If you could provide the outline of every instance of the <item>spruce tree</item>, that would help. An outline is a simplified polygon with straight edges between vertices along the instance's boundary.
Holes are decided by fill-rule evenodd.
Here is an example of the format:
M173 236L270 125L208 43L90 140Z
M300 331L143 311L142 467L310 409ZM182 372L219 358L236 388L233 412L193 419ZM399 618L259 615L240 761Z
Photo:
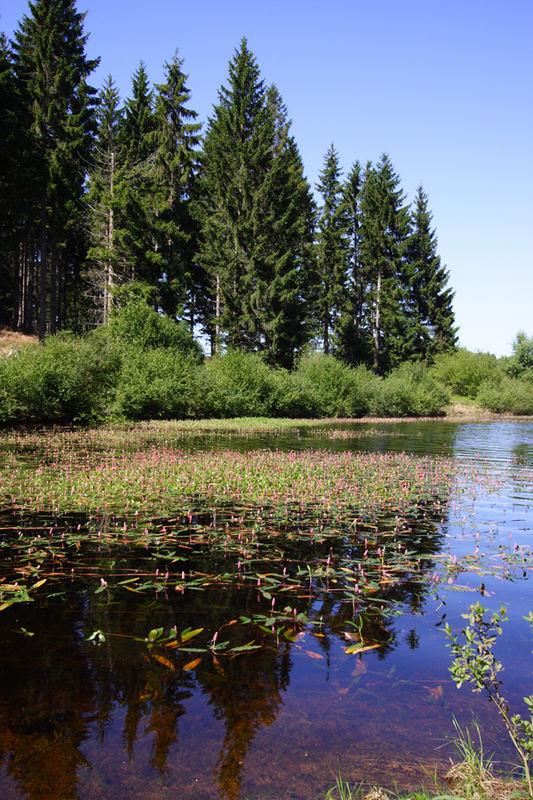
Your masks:
M313 237L314 206L309 185L303 171L303 164L295 139L290 133L290 124L285 106L276 87L271 85L267 93L267 103L274 122L274 157L270 168L271 182L265 219L269 226L266 246L274 256L263 279L262 295L265 299L263 307L263 349L267 360L273 365L289 368L293 367L295 359L309 339L312 332L307 305L310 297L309 283L313 267L312 241Z
M364 270L368 277L367 309L372 342L372 366L376 372L383 373L409 357L409 318L407 307L409 292L409 278L405 256L406 242L410 232L408 207L404 205L404 195L398 178L388 157L385 153L376 167L367 165L361 202L361 256Z
M162 266L162 258L157 250L155 229L156 195L154 132L155 128L154 101L144 63L140 63L132 78L132 96L126 100L120 135L120 141L124 156L123 168L125 173L124 190L121 200L123 219L122 240L126 262L124 279L129 282L137 282L147 287L155 285Z
M229 66L229 87L222 86L219 92L219 102L208 125L202 154L205 202L202 223L202 240L201 259L211 269L215 286L215 330L217 350L222 330L229 346L253 349L255 343L253 315L249 306L249 298L255 271L254 256L257 244L254 240L259 215L256 196L262 185L267 159L268 138L264 136L268 118L265 106L265 89L256 63L244 39Z
M343 186L343 198L348 240L347 290L345 303L338 321L335 352L337 356L351 366L369 362L371 347L368 314L368 275L361 256L361 202L363 178L361 164L356 160Z
M219 101L209 122L202 154L202 201L199 206L202 232L200 260L211 275L213 301L215 350L222 339L230 347L265 352L274 363L291 365L305 338L305 306L302 294L311 212L311 199L295 144L289 135L285 111L276 90L266 90L256 61L243 39L229 66L229 83L219 91Z
M80 293L79 266L84 244L77 214L83 192L84 176L94 130L94 91L87 83L87 78L98 62L85 57L86 38L83 33L84 14L77 13L73 0L37 0L29 4L30 16L24 17L15 35L16 74L23 94L30 110L31 130L35 141L36 187L39 197L36 212L38 217L39 237L36 258L39 268L39 334L41 338L65 324L78 324L77 299Z
M153 140L154 152L154 169L157 215L155 222L155 233L158 253L161 257L161 270L157 278L160 305L166 313L183 318L187 317L192 332L194 328L198 306L198 295L202 290L202 279L195 257L198 236L196 222L191 213L191 200L198 171L198 152L201 124L196 122L197 112L187 107L191 96L186 84L188 76L182 71L183 61L175 54L171 62L165 64L165 82L156 86L156 92Z
M322 205L319 211L317 225L317 266L318 284L316 288L316 315L325 355L331 352L331 337L338 333L339 321L347 305L348 281L347 271L348 267L348 226L343 199L342 185L340 179L342 174L336 149L332 143L324 158L324 163L316 188L322 198Z
M30 103L21 81L17 79L15 55L5 36L0 35L0 140L2 144L2 156L0 163L0 288L3 322L30 335L36 328L38 261L35 257L38 237L39 179L39 166L36 140L34 136Z
M437 241L435 231L431 226L432 216L428 208L428 198L421 185L417 191L414 209L411 216L411 227L412 231L407 244L407 255L411 276L411 290L413 314L413 332L411 348L413 355L428 360L437 353L455 348L457 331L454 320L453 303L453 291L448 287L449 273L443 265L437 252Z
M94 305L97 312L97 322L109 324L115 286L124 280L124 249L121 245L121 220L120 216L121 196L124 192L127 179L124 148L121 144L120 133L123 113L120 107L120 97L110 75L99 94L99 104L97 112L97 135L92 157L92 167L86 199L90 245L88 256L88 274L93 290Z
M0 140L2 144L2 156L0 163L0 325L12 325L24 328L24 302L18 303L20 285L25 260L21 245L24 240L31 210L31 174L29 168L31 161L32 143L28 128L24 106L16 82L12 52L5 36L0 34Z

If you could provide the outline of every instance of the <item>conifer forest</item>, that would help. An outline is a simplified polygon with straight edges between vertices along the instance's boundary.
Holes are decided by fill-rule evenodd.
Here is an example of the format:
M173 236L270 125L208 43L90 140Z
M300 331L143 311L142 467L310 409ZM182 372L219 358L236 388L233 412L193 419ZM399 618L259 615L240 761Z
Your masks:
M422 186L409 204L389 155L384 154L374 163L355 163L345 170L335 146L326 142L322 169L314 186L309 183L285 104L276 86L267 84L245 38L237 45L219 89L218 101L205 125L199 122L183 61L177 53L166 62L163 83L152 85L142 61L132 76L130 97L120 98L111 75L100 89L91 86L91 74L99 62L87 58L84 18L72 0L34 0L10 41L3 34L0 43L0 205L0 325L43 337L65 330L80 334L109 323L117 306L140 297L158 312L184 324L212 355L231 349L261 354L270 366L292 369L301 354L315 347L351 366L362 364L383 375L408 359L431 361L436 354L455 348L456 333L448 271L440 259L428 198Z

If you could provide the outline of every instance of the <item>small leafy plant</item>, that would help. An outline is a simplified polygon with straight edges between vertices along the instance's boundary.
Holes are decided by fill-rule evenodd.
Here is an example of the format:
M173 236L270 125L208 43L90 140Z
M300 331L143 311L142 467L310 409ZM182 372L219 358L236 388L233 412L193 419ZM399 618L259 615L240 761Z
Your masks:
M478 602L471 605L466 613L462 615L468 621L468 625L462 632L463 641L459 641L459 634L454 634L450 625L446 623L445 632L450 643L453 659L450 671L458 689L465 683L471 684L474 692L485 692L490 701L494 702L502 719L508 734L522 762L529 795L533 799L533 788L529 761L533 750L533 694L523 698L531 718L524 718L519 714L511 715L509 704L501 693L501 682L498 676L504 666L493 654L493 646L502 631L502 623L507 619L505 606L501 606L499 612L494 612L485 620L486 609ZM533 613L531 612L526 618L533 630Z

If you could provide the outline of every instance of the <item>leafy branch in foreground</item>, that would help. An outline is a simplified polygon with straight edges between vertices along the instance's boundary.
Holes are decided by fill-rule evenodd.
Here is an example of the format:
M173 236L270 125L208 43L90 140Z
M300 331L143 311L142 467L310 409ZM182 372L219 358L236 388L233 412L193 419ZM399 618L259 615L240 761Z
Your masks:
M471 683L474 692L485 692L490 701L494 702L503 721L508 734L524 766L524 773L527 783L529 796L533 799L533 788L529 762L533 751L533 694L523 699L529 711L530 719L523 719L519 713L511 715L509 704L500 692L501 682L497 676L503 669L503 664L494 656L493 647L498 637L502 632L502 622L507 619L505 606L501 606L500 612L493 612L488 620L484 617L486 610L479 602L471 605L466 613L462 615L469 623L462 632L463 644L459 640L459 634L454 634L450 625L446 623L445 632L450 643L453 659L450 669L453 679L459 689L463 683ZM533 629L533 613L531 612L526 618Z

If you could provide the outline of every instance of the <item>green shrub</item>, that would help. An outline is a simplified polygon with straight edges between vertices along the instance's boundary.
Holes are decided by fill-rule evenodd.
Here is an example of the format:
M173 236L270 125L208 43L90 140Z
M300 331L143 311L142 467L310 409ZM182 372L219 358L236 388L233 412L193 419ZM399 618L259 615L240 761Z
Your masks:
M134 420L151 419L181 419L191 417L193 413L199 367L194 356L184 355L177 351L166 348L139 350L130 346L123 352L122 365L116 388L113 410L119 416Z
M533 383L533 337L529 337L521 330L516 336L513 345L513 355L504 360L503 367L505 373L511 377L518 378Z
M321 405L317 396L309 386L302 384L297 373L287 371L283 369L273 370L272 378L273 384L271 412L273 416L293 418L313 418L322 416Z
M475 399L482 381L493 380L503 374L495 356L488 353L474 353L465 349L460 349L453 353L441 354L436 356L432 371L437 380L444 384L454 394Z
M369 411L370 399L376 379L364 366L352 369L330 355L316 354L302 358L295 373L293 373L293 380L297 390L307 399L311 413L307 416L348 417L361 417Z
M58 423L77 422L86 423L99 420L104 417L120 363L120 358L117 349L103 337L75 337L67 335L48 336L42 345L30 345L0 361L0 420L4 422L19 422Z
M274 376L274 371L256 354L234 350L205 361L199 372L199 387L196 404L195 417L205 417L226 418L240 416L263 416L270 415L276 407L279 386Z
M519 415L533 415L533 384L526 380L521 380L505 376L499 380L489 380L482 383L475 400L483 407L488 409L494 413L509 413Z
M113 313L109 328L112 337L126 344L130 344L142 349L159 348L169 348L175 350L184 355L191 355L200 363L203 359L203 352L201 346L194 339L186 326L165 315L159 314L142 299L135 299L130 301Z
M387 417L408 417L437 416L443 413L443 408L450 401L449 393L426 366L420 363L407 362L394 370L377 384L371 406L371 410L376 416Z

